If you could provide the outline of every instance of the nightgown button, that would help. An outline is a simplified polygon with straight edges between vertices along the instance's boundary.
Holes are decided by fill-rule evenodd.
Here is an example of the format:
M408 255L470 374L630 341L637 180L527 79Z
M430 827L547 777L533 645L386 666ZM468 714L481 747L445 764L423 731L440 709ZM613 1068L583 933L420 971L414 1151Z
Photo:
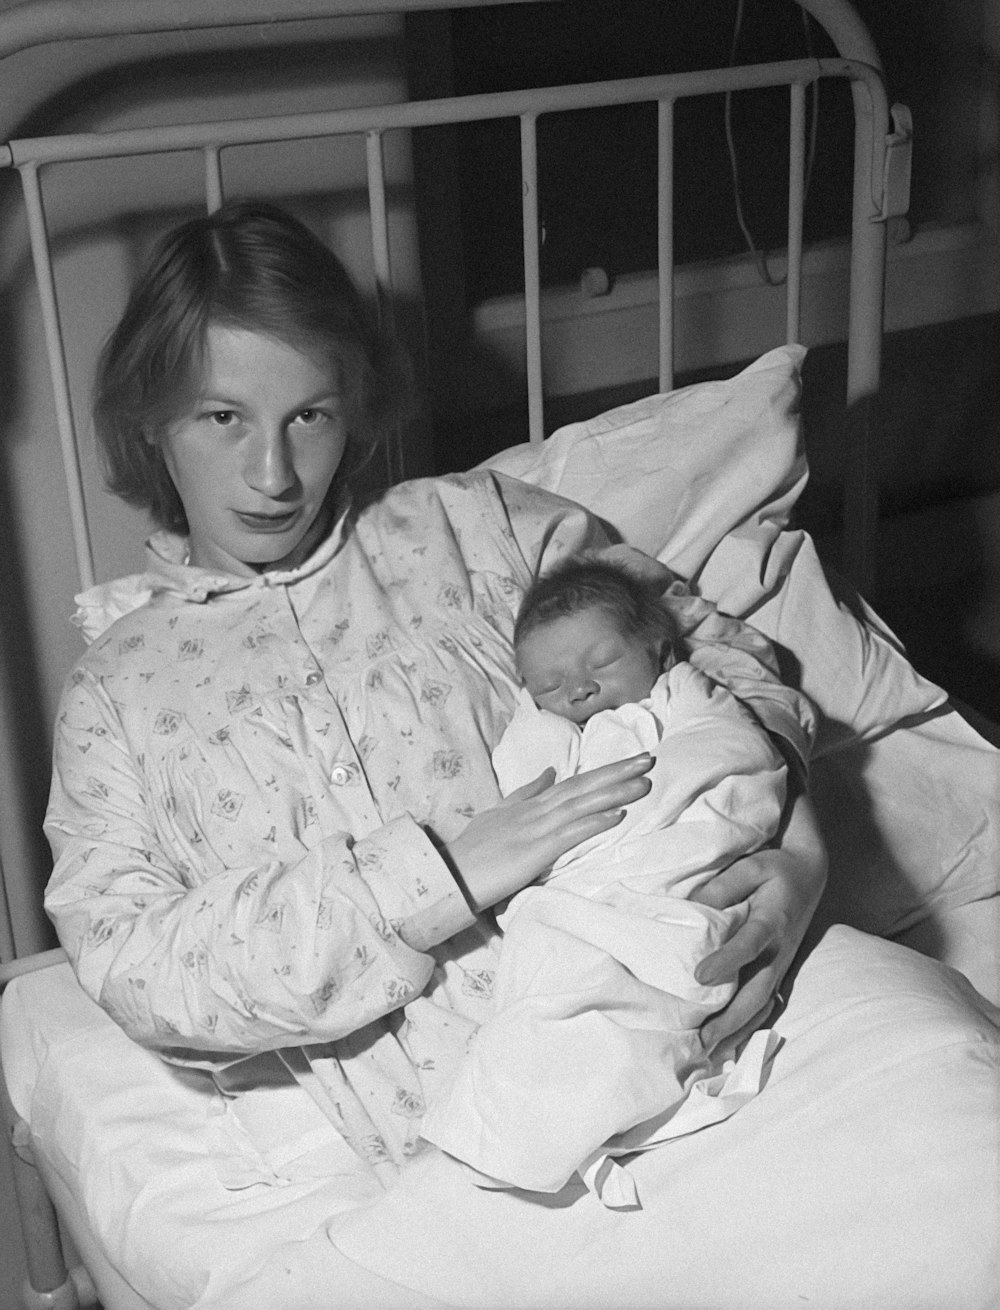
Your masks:
M348 768L343 765L336 765L331 772L331 781L338 786L343 786L348 782L350 775Z

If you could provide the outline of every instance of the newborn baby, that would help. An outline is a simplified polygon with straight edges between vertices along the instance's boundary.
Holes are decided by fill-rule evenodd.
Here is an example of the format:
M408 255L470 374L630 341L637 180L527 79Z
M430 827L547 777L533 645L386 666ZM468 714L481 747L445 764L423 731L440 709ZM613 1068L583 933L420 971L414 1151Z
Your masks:
M707 1057L697 1031L706 1017L729 1002L735 984L703 986L694 979L694 968L746 919L743 905L720 911L687 900L692 891L738 857L766 844L777 832L785 797L785 766L781 755L749 710L680 656L677 630L659 598L615 564L573 559L537 582L525 595L513 635L522 689L514 715L492 758L505 795L552 767L557 779L644 751L655 756L651 792L626 810L618 824L570 849L539 882L516 894L497 918L504 933L492 1016L478 1029L450 1088L425 1119L424 1136L477 1171L482 1183L558 1192L577 1171L607 1205L636 1206L635 1186L613 1157L648 1148L726 1117L759 1089L772 1045L767 1032L756 1033L737 1060Z

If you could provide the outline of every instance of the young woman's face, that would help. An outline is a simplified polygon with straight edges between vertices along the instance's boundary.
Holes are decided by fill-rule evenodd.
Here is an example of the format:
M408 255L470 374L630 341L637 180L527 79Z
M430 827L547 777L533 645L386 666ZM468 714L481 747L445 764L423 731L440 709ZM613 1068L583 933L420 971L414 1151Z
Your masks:
M538 705L580 725L600 710L615 708L647 697L660 671L660 661L651 649L622 635L611 616L604 609L596 608L548 621L527 634L518 645L517 668L526 689Z
M205 370L199 392L189 409L175 420L160 441L164 460L186 512L190 533L190 563L243 576L266 570L293 567L303 561L319 542L328 526L325 501L348 441L336 369L275 339L252 331L212 325L207 330Z

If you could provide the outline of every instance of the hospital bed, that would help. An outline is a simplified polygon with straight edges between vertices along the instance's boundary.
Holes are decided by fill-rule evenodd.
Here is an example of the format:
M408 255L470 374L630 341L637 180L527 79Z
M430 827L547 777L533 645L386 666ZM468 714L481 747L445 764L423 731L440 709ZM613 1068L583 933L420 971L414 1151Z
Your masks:
M275 113L188 115L183 97L142 117L142 73L126 85L136 113L80 132L19 109L30 130L0 146L0 165L20 175L21 199L2 192L3 224L30 248L34 290L24 292L25 344L12 361L44 346L52 403L19 434L4 410L11 475L30 462L33 487L65 477L58 515L29 492L13 517L39 516L12 616L24 616L36 650L50 630L31 608L43 589L61 603L122 568L118 538L139 533L99 489L82 417L98 326L152 234L185 210L255 188L302 207L339 249L350 245L384 314L421 297L414 252L410 144L422 131L482 120L510 119L519 130L524 298L515 326L527 396L525 432L489 458L490 465L586 503L635 544L664 559L725 611L748 618L777 642L785 672L813 696L822 716L811 780L831 859L830 887L776 1027L785 1042L765 1094L722 1126L671 1146L670 1178L647 1179L643 1215L589 1217L585 1206L514 1204L499 1223L490 1193L454 1194L454 1179L419 1169L391 1195L352 1194L338 1183L336 1149L285 1086L248 1103L254 1131L213 1091L131 1043L79 989L59 948L39 950L38 777L19 765L50 732L43 718L29 740L17 664L4 669L2 830L4 996L0 1037L12 1158L27 1265L26 1307L316 1307L322 1306L631 1307L987 1306L1000 1300L998 1080L1000 755L907 660L899 642L854 590L830 572L794 514L809 471L799 423L801 368L811 317L803 298L803 218L814 86L843 82L854 108L843 429L844 502L840 568L864 593L877 575L876 425L888 222L907 211L911 128L905 107L890 106L877 52L854 10L841 0L799 0L834 53L602 82L410 101L392 79L359 105L332 71L316 102ZM650 394L551 432L546 386L560 348L552 290L543 289L538 132L547 115L641 102L655 107L658 216L652 343L636 342ZM678 349L689 351L674 256L677 107L696 97L724 101L765 88L782 88L788 170L772 184L787 197L787 227L768 349L729 376L674 387ZM397 15L442 8L428 0L170 0L31 1L0 12L0 59L45 69L48 51L103 73L112 57L169 76L172 53L198 33L210 58L232 48L262 69L258 46L340 33L356 49L400 40ZM307 184L282 170L287 143L354 152L347 185L326 196L310 170L330 155L303 154ZM119 168L136 166L141 202L118 214ZM386 457L386 479L421 471L402 440ZM41 650L50 685L65 676L75 650ZM365 197L362 238L345 213L344 189ZM4 271L10 286L24 270L10 258Z

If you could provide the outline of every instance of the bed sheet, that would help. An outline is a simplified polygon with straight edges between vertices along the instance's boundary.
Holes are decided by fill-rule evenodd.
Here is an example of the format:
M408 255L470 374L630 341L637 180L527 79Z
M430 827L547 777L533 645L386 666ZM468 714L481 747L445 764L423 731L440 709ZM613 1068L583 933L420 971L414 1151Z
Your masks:
M570 1189L546 1201L476 1189L459 1166L433 1151L415 1161L394 1191L386 1192L316 1124L301 1089L275 1088L273 1101L234 1111L199 1077L181 1076L133 1044L78 988L67 965L16 979L2 1001L5 1063L15 1106L32 1121L35 1144L90 1221L113 1266L157 1308L298 1310L436 1305L498 1310L672 1309L875 1305L960 1310L992 1304L1000 1292L996 1214L1000 1199L1000 1017L959 974L907 949L841 926L828 929L806 957L774 1026L783 1041L764 1092L729 1120L634 1162L643 1210L610 1213L586 1191ZM29 1045L16 1045L24 1006L45 1017ZM307 1155L288 1159L289 1127L312 1135Z

